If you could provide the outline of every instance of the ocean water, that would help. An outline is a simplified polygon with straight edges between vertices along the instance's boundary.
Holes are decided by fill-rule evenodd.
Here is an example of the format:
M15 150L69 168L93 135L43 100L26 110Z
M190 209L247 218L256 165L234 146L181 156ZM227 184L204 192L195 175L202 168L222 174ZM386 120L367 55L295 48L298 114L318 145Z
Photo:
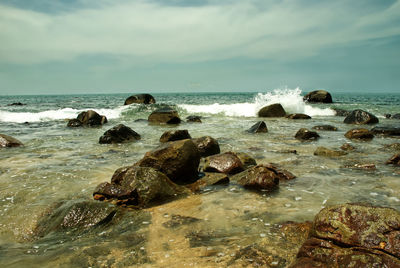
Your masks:
M380 120L379 126L400 126L400 120L384 118L385 113L400 113L400 94L333 93L334 104L304 104L299 88L255 93L201 93L153 94L158 103L151 105L122 105L129 94L96 95L30 96L0 96L0 133L15 137L24 143L25 147L0 149L0 266L5 267L120 267L128 266L173 267L195 266L206 267L225 266L232 261L241 249L264 242L266 248L279 248L282 237L274 228L287 221L301 222L311 220L324 206L348 202L367 202L374 205L387 206L400 210L400 168L384 164L396 152L385 149L385 145L400 142L398 138L377 136L370 142L349 141L343 134L356 126L343 124L343 117L336 116L332 108L351 110L362 109L375 114ZM140 211L125 210L121 220L101 229L83 233L53 233L39 239L32 237L37 224L56 204L92 199L92 192L99 183L109 180L117 168L135 163L148 151L159 145L159 138L163 132L171 129L187 129L192 137L211 136L218 140L222 151L246 152L260 163L275 163L298 176L295 180L281 184L278 191L271 193L247 191L235 185L211 187L201 194L197 194L162 205ZM291 120L283 118L263 118L270 132L253 135L245 131L261 119L256 116L258 110L265 105L280 102L288 113L305 113L312 116L312 120ZM202 124L182 122L175 126L151 125L135 119L146 119L151 112L164 104L172 105L183 119L190 115L202 115ZM119 123L125 124L140 134L142 139L132 143L108 145L100 145L97 140L106 130ZM108 117L109 122L101 128L66 128L67 121L88 108ZM321 137L318 141L302 142L293 138L298 129L328 124L338 127L338 131L318 131ZM356 149L347 155L335 158L313 156L318 145L338 150L343 143L351 143ZM172 229L165 228L165 223L174 215L197 218L199 221ZM375 164L376 170L348 168L356 164ZM283 258L271 260L275 267L284 267L288 264ZM286 248L275 254L285 254L295 249ZM6 106L14 102L23 102L25 106ZM287 153L296 149L297 154Z

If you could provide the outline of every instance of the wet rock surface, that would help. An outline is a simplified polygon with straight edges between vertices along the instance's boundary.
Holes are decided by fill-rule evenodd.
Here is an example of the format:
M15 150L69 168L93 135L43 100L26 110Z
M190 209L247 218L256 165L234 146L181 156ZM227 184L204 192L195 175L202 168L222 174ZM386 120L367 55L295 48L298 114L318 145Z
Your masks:
M333 157L337 157L342 156L347 154L347 152L338 150L335 150L329 149L325 147L319 147L314 151L314 155L318 156Z
M0 148L3 147L18 147L23 146L23 143L20 141L10 136L4 134L0 134Z
M295 134L295 138L299 140L305 140L303 141L310 140L316 140L320 137L318 133L314 131L311 131L305 128L302 128Z
M82 112L78 115L76 119L70 119L67 125L69 127L74 127L87 126L91 127L92 126L100 126L106 123L107 123L107 118L104 116L99 114L93 110L87 110L89 111Z
M297 120L300 119L311 119L311 117L305 114L297 113L293 114L291 114L286 116L286 118L291 119Z
M356 149L354 146L348 143L344 143L340 148L341 149L344 151L352 151Z
M312 129L326 131L337 131L337 127L330 125L320 125L312 127Z
M268 131L266 123L264 121L260 121L258 122L251 127L251 128L247 130L247 132L252 133L267 133Z
M120 143L133 141L138 140L140 140L141 136L133 130L130 128L122 124L120 124L106 131L99 139L99 143L102 144Z
M324 90L316 90L318 91L313 91L306 94L303 98L303 100L310 102L319 103L332 103L332 97L330 93Z
M243 164L240 159L235 153L229 152L227 153L219 154L210 156L205 159L205 163L203 169L204 172L216 172L228 174L235 174L240 172L244 170L244 168Z
M400 136L400 127L385 126L381 126L379 127L375 127L371 129L371 132L376 135L393 136Z
M169 107L163 107L165 108L160 108L151 113L148 118L148 122L152 123L171 124L178 124L182 121L181 120L176 110L173 109Z
M192 140L194 143L196 145L201 157L206 157L212 155L218 154L220 153L220 149L219 144L217 140L209 136L205 136L203 137L192 139Z
M261 165L253 167L231 177L231 181L236 183L246 188L257 190L270 190L268 191L274 190L278 188L280 179L281 177L278 172L276 172L272 167Z
M358 109L353 111L347 116L346 117L343 122L347 124L375 124L379 123L379 119L374 115L368 112Z
M277 103L273 104L266 106L259 110L258 115L260 117L283 117L287 114L281 104Z
M186 121L190 123L202 123L201 118L201 116L192 115L187 117L186 116Z
M335 115L337 116L341 116L346 117L351 114L351 111L344 110L344 109L333 108L331 109L335 111Z
M226 174L222 173L219 173L205 172L203 177L202 177L195 182L185 186L188 188L192 191L195 192L201 191L210 186L221 185L225 185L229 184L229 178Z
M191 137L188 131L189 130L174 130L170 131L167 131L162 134L159 141L165 143L165 142L181 140L186 139L191 139Z
M124 105L129 105L134 103L139 104L152 104L156 103L156 101L154 97L152 95L148 94L137 94L131 96L126 99Z
M367 129L362 128L358 128L356 129L352 129L347 132L346 132L344 136L349 139L361 140L368 141L373 139L374 137L373 133Z
M386 162L386 164L397 165L395 166L400 166L400 153L398 153L394 155Z

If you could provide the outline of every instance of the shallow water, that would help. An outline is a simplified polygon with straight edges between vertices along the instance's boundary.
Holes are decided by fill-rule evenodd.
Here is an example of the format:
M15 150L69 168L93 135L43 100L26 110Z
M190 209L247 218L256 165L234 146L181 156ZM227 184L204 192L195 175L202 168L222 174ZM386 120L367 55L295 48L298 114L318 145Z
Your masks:
M379 116L380 125L399 126L400 121L383 118L385 113L399 113L400 94L380 95L333 94L334 105L310 105L302 102L299 90L284 90L265 94L248 93L222 94L154 94L158 104L148 106L138 105L122 106L127 95L36 96L8 96L0 98L0 132L21 140L26 146L19 148L1 149L0 160L0 264L14 267L29 266L39 267L70 266L116 267L141 265L148 266L210 266L242 265L233 261L241 250L251 245L262 245L269 252L284 245L282 235L276 231L278 225L288 221L301 222L311 220L320 209L328 205L349 202L367 202L400 210L400 169L383 163L396 152L384 149L384 145L400 142L400 139L377 136L370 142L356 142L345 139L344 133L355 126L343 124L343 117L334 116L331 107L350 109L362 108ZM148 151L159 145L158 139L165 130L188 129L192 137L211 136L218 140L222 151L246 152L260 163L276 163L298 176L295 180L281 184L279 190L272 193L247 191L235 185L211 187L204 192L139 212L126 209L118 212L121 217L113 224L82 234L71 233L51 234L37 240L31 238L37 223L50 208L60 201L91 200L94 188L101 182L108 181L117 168L135 163ZM260 119L255 116L258 109L277 100L290 112L307 112L312 114L312 120L265 119L269 133L253 135L244 132ZM203 124L183 123L178 126L160 126L134 121L146 117L162 103L174 105L183 119L192 114L202 115ZM141 140L133 143L117 145L100 145L97 140L105 131L118 123L122 123L132 128L142 136ZM65 118L74 118L79 112L91 108L107 116L110 123L98 128L68 129ZM318 131L322 138L313 142L300 142L293 137L300 127L310 128L323 124L338 126L338 131ZM338 150L343 143L351 143L356 149L347 155L335 158L314 156L313 152L319 145ZM283 255L295 252L295 248L279 249L270 261L270 266L283 267L287 264ZM170 228L164 226L176 215L196 218L196 221ZM377 170L361 170L345 167L358 163L374 163ZM16 101L24 102L27 106L5 106ZM287 153L296 149L297 154Z

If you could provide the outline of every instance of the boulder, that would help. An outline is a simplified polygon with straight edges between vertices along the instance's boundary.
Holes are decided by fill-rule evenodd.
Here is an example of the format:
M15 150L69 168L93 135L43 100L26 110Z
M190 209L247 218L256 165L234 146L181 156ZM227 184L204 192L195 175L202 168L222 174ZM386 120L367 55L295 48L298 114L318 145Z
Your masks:
M266 106L259 110L258 115L260 117L283 117L287 114L281 104L277 103L273 104Z
M348 143L343 144L340 148L344 151L350 151L355 150L355 147L352 145Z
M297 177L290 172L286 170L281 168L277 165L275 164L269 163L267 164L263 164L262 166L272 171L278 175L280 182L283 182L295 179Z
M267 133L268 131L267 127L264 121L258 121L257 123L253 125L250 129L247 130L247 132L252 133Z
M347 152L337 150L333 150L323 147L319 147L314 151L314 155L319 156L333 157L337 157L342 156L347 154Z
M244 170L244 168L243 164L237 155L231 152L209 156L205 159L205 163L203 169L204 172L216 172L228 174L235 174L240 172Z
M200 116L192 115L187 117L186 118L187 122L192 123L202 123L201 118Z
M301 128L295 135L295 138L301 140L316 140L320 137L317 132L311 131L305 128Z
M176 110L171 109L173 108L168 107L164 107L156 110L149 115L148 120L151 123L157 123L174 124L178 124L182 121L181 120Z
M376 135L377 134L387 136L400 136L400 127L382 126L380 127L375 127L371 129L371 132Z
M23 143L20 141L10 136L4 134L0 134L0 148L3 147L16 147L23 146Z
M231 177L231 181L236 183L246 188L258 190L275 190L279 185L280 177L276 171L268 167L262 165L258 165L250 168L242 172Z
M235 154L240 160L242 162L244 169L246 169L252 166L253 166L257 165L256 160L246 153L242 152L229 152Z
M163 133L159 140L159 141L164 143L165 142L181 140L186 139L191 139L191 137L188 131L189 130L173 130L171 131L167 131Z
M192 140L197 147L201 157L206 157L212 155L218 154L220 153L220 149L219 144L217 140L209 136L203 136L203 137L192 139Z
M152 104L156 103L156 102L153 96L149 94L137 94L131 96L126 99L124 105L129 105L133 103L140 104Z
M318 103L332 103L332 98L330 93L324 90L316 90L318 91L313 91L306 94L303 98L304 101Z
M344 136L349 139L366 140L372 140L374 137L373 133L367 129L362 128L358 128L356 129L352 129L346 132Z
M312 127L312 129L326 131L337 131L337 127L330 125L320 125Z
M104 200L113 201L120 205L126 205L141 208L147 207L154 204L159 204L168 201L178 195L188 193L187 189L174 183L164 174L154 169L149 167L130 166L117 169L111 179L111 183L105 182L97 186L93 194L94 199L102 201Z
M70 119L67 125L69 127L90 126L98 126L107 123L107 119L104 115L100 115L96 112L92 110L87 110L89 111L82 112L78 115L76 119Z
M337 108L333 108L331 109L335 111L335 115L338 116L342 116L346 117L351 114L351 111L349 111L342 109Z
M229 184L229 178L226 174L220 173L215 173L205 172L203 177L199 179L195 182L185 186L188 188L192 191L195 192L203 190L207 187L215 185L220 185Z
M390 164L398 166L400 166L400 153L398 153L394 155L386 162L386 164Z
M291 119L296 119L294 120L301 119L311 119L311 117L305 114L295 113L296 114L291 114L286 116L286 118Z
M200 159L200 155L197 147L192 140L188 139L165 143L154 150L146 153L144 157L140 161L135 164L141 167L152 167L167 175L169 179L176 183L183 184L187 184L192 182L198 178L198 168Z
M132 141L136 140L140 140L141 136L130 128L122 124L120 124L106 131L99 139L99 143L102 144L120 143Z
M375 116L372 114L362 110L358 109L353 111L347 116L346 117L343 122L347 124L375 124L379 123L379 119Z

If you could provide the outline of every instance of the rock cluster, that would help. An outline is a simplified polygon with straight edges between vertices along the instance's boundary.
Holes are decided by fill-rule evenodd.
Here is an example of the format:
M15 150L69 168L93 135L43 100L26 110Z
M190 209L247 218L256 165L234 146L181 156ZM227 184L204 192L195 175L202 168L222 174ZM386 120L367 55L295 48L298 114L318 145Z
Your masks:
M100 126L106 123L107 123L107 119L105 115L100 115L96 112L92 110L87 110L89 111L82 112L78 115L76 119L70 119L67 125L69 127L73 127L90 126L88 127L96 126Z

